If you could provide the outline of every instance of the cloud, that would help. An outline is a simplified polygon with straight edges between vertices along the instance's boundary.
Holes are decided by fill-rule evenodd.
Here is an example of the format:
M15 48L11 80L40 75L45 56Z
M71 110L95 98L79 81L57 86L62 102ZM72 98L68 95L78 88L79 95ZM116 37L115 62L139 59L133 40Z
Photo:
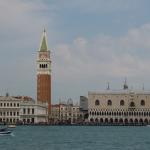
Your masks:
M125 25L124 26L115 31L111 31L117 28L114 23L111 28L111 21L116 19L121 21L122 25L127 22L129 16L134 17L134 14L129 13L134 11L140 14L143 7L141 0L125 0L110 0L109 3L104 0L80 0L72 1L68 0L62 1L63 0L51 1L52 2L38 0L34 1L28 0L0 0L0 58L1 62L0 65L1 74L0 83L1 86L0 93L3 94L9 90L13 95L27 95L35 97L36 93L36 57L40 39L40 34L45 26L48 30L48 42L51 50L52 60L53 96L55 100L60 96L78 96L83 93L87 93L91 89L96 89L104 86L104 83L110 80L115 81L126 76L134 81L139 81L144 82L149 79L150 70L149 67L150 63L149 59L150 53L150 23L145 24L141 21L142 26L128 29L127 35L122 35L122 30L126 31L126 29L130 27ZM127 15L125 21L122 22L122 11ZM106 35L105 33L118 32L118 37L114 36L111 33ZM119 81L114 83L117 87ZM112 12L115 17L112 17ZM103 34L98 33L102 31Z
M37 1L37 3L27 1L15 0L11 1L7 0L1 0L0 5L0 14L1 26L1 30L6 29L11 31L12 30L18 31L22 32L29 31L27 30L32 31L33 27L36 28L36 26L37 26L41 25L42 21L39 25L39 22L43 20L44 21L45 21L42 16L42 18L35 18L37 17L36 13L40 12L42 10L46 10L46 5L45 5L39 1ZM37 20L40 19L40 21Z
M144 78L149 76L150 72L149 65L150 67L150 62L149 58L150 54L150 35L148 34L150 29L150 24L146 24L138 28L130 29L126 35L121 37L117 37L102 35L97 36L92 39L87 39L84 37L79 37L74 40L71 44L61 44L57 46L54 54L55 60L55 72L57 79L66 81L70 81L74 82L76 80L89 80L93 81L93 79L97 80L97 79L101 80L100 77L105 76L108 78L126 77L137 78L137 77ZM143 54L144 51L144 56Z
M67 10L74 10L74 9L78 10L78 12L86 14L91 14L91 13L95 14L99 13L103 14L104 13L110 13L120 11L118 12L128 11L132 11L136 9L137 9L143 5L143 3L139 0L125 0L127 1L121 0L108 0L110 1L102 0L75 0L77 1L63 0L65 1L58 0L57 2L56 0L54 4L53 2L53 6L55 6L55 10L57 11L69 9Z
M0 39L0 58L1 62L0 65L1 75L0 80L1 86L0 93L3 94L10 91L14 95L30 95L35 97L36 90L35 92L36 82L35 83L36 76L36 70L35 66L36 56L36 51L38 50L40 35L43 29L43 27L48 25L51 26L51 22L52 18L47 19L47 16L42 16L40 11L47 11L47 5L38 0L36 2L34 1L15 0L11 1L7 0L0 0L0 34L1 32Z

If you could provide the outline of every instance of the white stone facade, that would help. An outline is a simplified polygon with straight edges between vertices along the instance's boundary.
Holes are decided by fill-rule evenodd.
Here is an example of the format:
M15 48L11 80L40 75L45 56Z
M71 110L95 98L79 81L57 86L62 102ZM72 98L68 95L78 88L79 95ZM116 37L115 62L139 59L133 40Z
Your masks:
M20 115L20 119L22 122L26 124L27 123L47 123L48 121L48 106L47 104L37 103L34 101L23 101L21 104Z
M6 96L1 96L0 99L0 123L5 123L3 122L7 123L5 122L12 124L14 124L20 120L20 100L17 99L13 97L8 96L4 97Z
M149 124L150 122L150 92L142 91L135 91L126 89L126 90L115 91L109 90L104 91L100 92L89 92L88 95L88 108L89 120L90 122L105 123L140 123Z
M2 96L0 96L0 123L14 124L23 122L26 123L43 123L48 122L48 115L47 111L48 107L47 104L36 103L33 99L24 100L22 97Z

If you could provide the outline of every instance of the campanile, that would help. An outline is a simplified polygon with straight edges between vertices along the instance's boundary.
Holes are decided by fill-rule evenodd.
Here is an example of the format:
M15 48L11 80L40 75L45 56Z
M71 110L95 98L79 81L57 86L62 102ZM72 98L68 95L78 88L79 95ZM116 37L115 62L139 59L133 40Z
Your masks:
M46 32L45 29L44 29L41 42L40 47L38 51L37 60L37 101L40 102L44 103L48 103L48 111L50 115L51 109L51 67L50 50L48 48Z

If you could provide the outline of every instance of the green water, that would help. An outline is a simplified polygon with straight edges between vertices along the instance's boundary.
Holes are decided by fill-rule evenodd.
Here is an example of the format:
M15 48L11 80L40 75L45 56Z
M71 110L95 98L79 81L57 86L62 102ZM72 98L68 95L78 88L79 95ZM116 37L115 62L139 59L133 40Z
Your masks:
M21 126L14 129L13 135L10 135L0 136L0 150L150 150L150 127L126 127L122 126L118 127L114 126L113 127L93 126Z

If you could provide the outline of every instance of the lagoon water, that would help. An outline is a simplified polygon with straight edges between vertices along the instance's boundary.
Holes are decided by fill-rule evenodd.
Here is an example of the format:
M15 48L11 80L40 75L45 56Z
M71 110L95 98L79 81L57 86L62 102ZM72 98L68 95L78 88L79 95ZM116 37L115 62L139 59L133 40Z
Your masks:
M113 126L109 127L105 126L53 126L20 126L15 129L14 130L13 135L10 135L0 136L0 150L150 150L150 127L145 127Z

